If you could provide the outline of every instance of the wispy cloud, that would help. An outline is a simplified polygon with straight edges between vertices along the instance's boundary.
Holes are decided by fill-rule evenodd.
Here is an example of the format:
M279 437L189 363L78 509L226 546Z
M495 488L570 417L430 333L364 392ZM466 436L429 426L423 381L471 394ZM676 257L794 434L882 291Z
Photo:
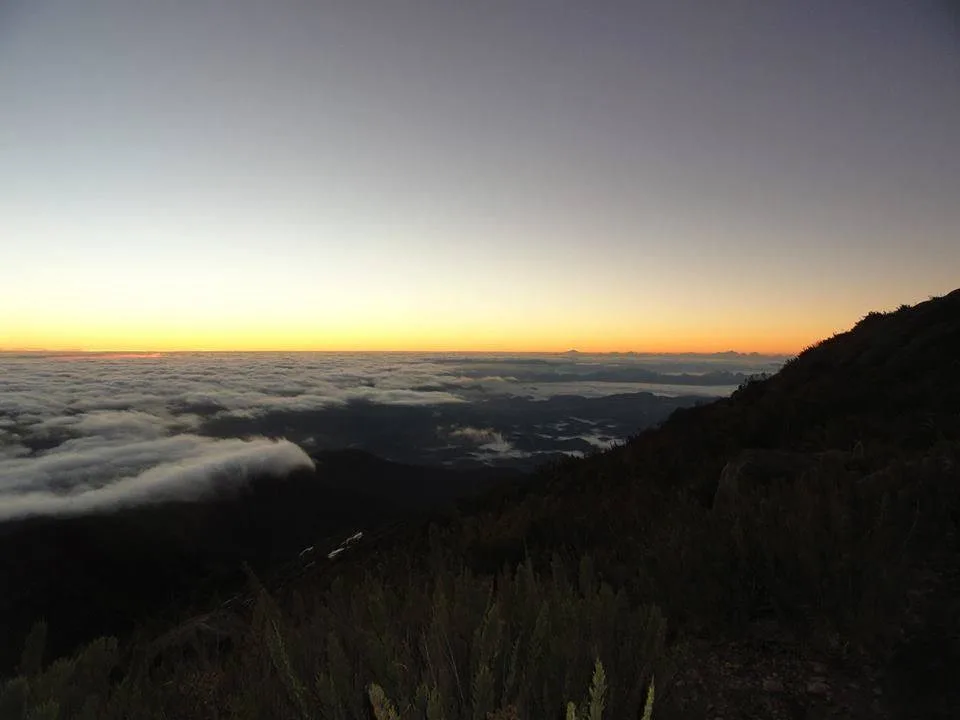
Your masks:
M313 462L298 446L285 441L228 439L220 440L188 435L131 442L118 438L86 437L69 440L52 450L35 457L0 458L0 521L38 515L72 515L111 510L131 505L168 500L193 500L210 492L219 481L238 485L252 477L264 475L281 476L299 468L313 468Z
M503 442L503 438L502 434L490 428L478 428L469 426L455 428L449 432L449 436L456 440L460 440L479 445L492 443Z

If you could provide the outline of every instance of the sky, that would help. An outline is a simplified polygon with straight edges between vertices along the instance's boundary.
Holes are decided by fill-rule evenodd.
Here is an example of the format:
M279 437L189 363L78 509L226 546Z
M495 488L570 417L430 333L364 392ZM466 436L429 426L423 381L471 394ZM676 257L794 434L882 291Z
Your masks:
M947 2L894 0L766 0L757 2L346 0L0 0L0 349L171 350L583 350L792 352L853 324L867 312L922 300L960 285L960 19Z

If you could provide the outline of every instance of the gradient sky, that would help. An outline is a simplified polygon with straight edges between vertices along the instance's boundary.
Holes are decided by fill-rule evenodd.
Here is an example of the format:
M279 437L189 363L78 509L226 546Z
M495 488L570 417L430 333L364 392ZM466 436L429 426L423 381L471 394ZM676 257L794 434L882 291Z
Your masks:
M867 311L925 299L960 286L960 24L947 3L897 0L709 2L453 0L0 0L0 348L167 349L283 349L746 350L790 352L852 324Z

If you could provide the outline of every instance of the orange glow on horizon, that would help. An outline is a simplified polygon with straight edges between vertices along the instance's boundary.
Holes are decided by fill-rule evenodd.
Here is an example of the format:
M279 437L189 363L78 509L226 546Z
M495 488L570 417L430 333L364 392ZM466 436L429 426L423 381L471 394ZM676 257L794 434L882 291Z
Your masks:
M838 330L806 334L802 337L746 332L724 334L718 332L663 336L612 334L606 336L576 337L574 333L551 337L542 333L528 333L524 336L465 331L457 333L442 334L397 332L379 335L306 332L298 333L259 332L157 333L67 333L19 338L15 336L0 341L0 352L29 351L123 354L132 357L178 352L478 352L556 353L574 350L584 353L622 353L629 352L657 354L738 352L793 356L809 345L833 334Z
M391 312L390 307L378 306L368 311L319 312L304 308L297 314L265 311L217 313L198 307L192 312L161 313L112 311L108 313L76 312L71 316L62 306L45 313L24 314L0 327L0 351L25 350L128 353L215 351L436 352L562 352L713 353L729 351L793 356L804 348L855 324L839 317L805 316L800 312L783 318L762 310L750 318L732 311L717 312L718 318L667 308L655 313L591 311L585 307L574 313L543 311L512 315L504 311L486 314L437 311L430 315L413 312Z

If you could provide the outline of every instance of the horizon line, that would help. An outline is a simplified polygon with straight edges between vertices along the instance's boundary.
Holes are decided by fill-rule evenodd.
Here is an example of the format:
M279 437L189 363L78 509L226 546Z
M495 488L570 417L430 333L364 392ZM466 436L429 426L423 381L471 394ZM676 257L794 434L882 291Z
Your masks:
M198 353L216 354L251 353L382 354L441 354L445 353L464 354L556 355L757 355L775 357L790 357L800 352L774 352L729 350L713 351L683 350L650 351L644 350L580 350L576 349L560 350L470 349L290 349L281 348L261 349L205 349L201 348L181 349L95 349L73 348L60 349L40 348L0 348L0 354L37 354L42 353L63 355L68 354L95 355L164 355Z

